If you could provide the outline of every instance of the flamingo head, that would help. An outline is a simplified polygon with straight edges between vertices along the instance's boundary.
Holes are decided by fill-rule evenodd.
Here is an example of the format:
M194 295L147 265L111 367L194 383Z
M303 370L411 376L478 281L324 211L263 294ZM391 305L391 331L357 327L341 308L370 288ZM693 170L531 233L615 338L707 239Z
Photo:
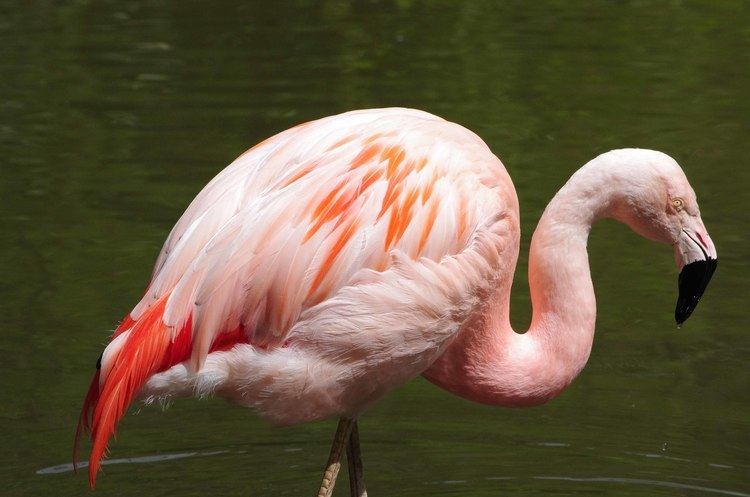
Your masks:
M629 164L625 175L618 175L625 185L614 206L614 216L627 224L636 232L647 238L672 245L677 266L679 270L678 287L679 292L675 312L675 320L679 326L692 314L704 292L717 266L717 251L701 218L696 195L680 166L674 159L663 153L649 150L630 149L616 152L628 152Z

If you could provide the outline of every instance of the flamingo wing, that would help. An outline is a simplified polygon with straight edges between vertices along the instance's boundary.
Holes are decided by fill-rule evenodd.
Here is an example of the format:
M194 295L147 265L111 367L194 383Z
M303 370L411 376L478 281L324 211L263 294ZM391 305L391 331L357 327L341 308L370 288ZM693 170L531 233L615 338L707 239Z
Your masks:
M244 342L260 348L276 348L295 338L288 333L304 311L318 306L352 282L358 272L387 270L396 251L414 260L424 258L435 262L464 250L478 226L497 211L498 193L495 188L505 171L499 161L487 168L488 148L474 133L424 112L403 109L387 109L376 111L357 111L303 124L266 140L239 157L209 183L193 201L170 234L160 254L145 296L118 328L105 351L81 413L81 427L91 430L93 444L90 470L91 485L118 419L150 376L187 360L194 371L200 370L208 354Z

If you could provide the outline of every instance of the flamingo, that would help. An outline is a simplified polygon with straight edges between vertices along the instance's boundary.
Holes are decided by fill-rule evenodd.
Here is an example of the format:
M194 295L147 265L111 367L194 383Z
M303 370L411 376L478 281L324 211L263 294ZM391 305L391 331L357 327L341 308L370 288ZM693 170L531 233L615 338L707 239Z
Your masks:
M519 208L514 186L504 166L479 137L463 127L423 111L391 108L353 111L302 124L267 139L238 157L199 193L171 231L159 255L146 294L118 326L99 360L82 408L75 444L85 430L92 440L88 479L92 489L109 441L129 405L137 398L147 402L182 396L219 395L252 409L275 424L287 425L335 417L340 419L318 496L330 496L346 450L353 495L365 495L356 418L390 390L420 375L454 394L476 402L500 406L530 406L545 403L564 390L586 365L594 337L596 306L586 247L591 224L602 218L615 218L646 238L672 245L680 273L675 318L679 325L691 315L716 268L717 252L700 216L696 196L678 163L663 152L625 148L601 154L579 169L550 201L532 237L528 276L534 315L527 333L515 333L509 324L509 297L519 249Z

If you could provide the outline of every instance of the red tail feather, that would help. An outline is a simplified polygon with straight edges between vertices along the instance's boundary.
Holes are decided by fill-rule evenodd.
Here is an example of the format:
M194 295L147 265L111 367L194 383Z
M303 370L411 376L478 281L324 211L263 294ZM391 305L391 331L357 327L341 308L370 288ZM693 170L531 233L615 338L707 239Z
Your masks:
M73 448L73 463L74 471L77 471L78 451L80 444L80 439L84 432L91 434L92 413L100 397L99 383L100 379L101 356L97 363L97 370L90 383L79 417L75 434ZM128 329L135 323L129 313L113 333L112 339Z
M89 431L93 442L89 464L89 483L93 489L98 470L107 449L109 439L113 436L117 424L124 414L132 401L151 375L167 369L173 365L185 360L190 356L191 340L191 323L189 318L174 341L171 338L171 330L163 323L163 315L168 293L152 305L137 321L127 320L122 325L131 325L130 334L120 350L110 360L109 372L99 389L99 371L94 377L83 407L78 432L83 428ZM116 334L122 333L126 329L121 325Z
M73 447L73 463L74 471L77 471L78 451L81 437L84 431L90 434L91 428L91 418L92 412L99 398L99 385L100 371L97 370L92 379L87 392L82 408L77 425Z
M108 358L108 375L100 382L100 370L94 375L84 402L78 424L74 446L74 466L80 437L85 430L93 440L89 464L89 484L94 488L96 476L106 452L109 439L113 436L118 422L124 415L128 407L151 375L164 371L176 364L186 361L191 356L192 342L192 318L188 318L179 333L172 339L172 331L163 321L163 313L170 294L166 294L145 311L136 321L128 317L116 330L113 338L129 330L125 343L113 357ZM221 333L215 339L209 351L226 350L240 342L248 342L243 327L239 327L229 332Z

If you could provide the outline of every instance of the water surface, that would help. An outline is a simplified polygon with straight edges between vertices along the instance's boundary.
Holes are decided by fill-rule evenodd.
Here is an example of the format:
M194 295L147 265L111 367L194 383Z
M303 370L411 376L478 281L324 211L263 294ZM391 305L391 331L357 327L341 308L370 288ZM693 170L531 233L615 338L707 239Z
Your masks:
M391 394L361 420L366 480L372 496L460 495L465 496L611 495L624 496L750 495L750 335L747 330L750 73L750 10L744 2L503 3L401 2L283 2L277 3L95 2L3 4L0 20L0 124L2 256L0 287L0 388L0 495L87 495L85 476L68 471L74 424L93 366L110 331L140 296L162 241L189 201L224 165L257 141L296 123L355 108L401 105L429 110L475 130L504 161L516 184L522 210L523 240L512 305L514 325L523 330L530 319L525 270L529 236L547 201L577 167L604 150L626 146L658 148L680 161L699 194L704 218L720 253L720 267L699 309L681 331L672 324L677 280L670 249L641 240L616 223L604 222L591 233L590 254L599 307L598 331L590 363L568 392L544 407L509 411L471 404L418 379ZM271 428L249 411L215 400L182 400L165 412L150 407L125 418L94 495L313 495L336 423L324 422L284 429Z

